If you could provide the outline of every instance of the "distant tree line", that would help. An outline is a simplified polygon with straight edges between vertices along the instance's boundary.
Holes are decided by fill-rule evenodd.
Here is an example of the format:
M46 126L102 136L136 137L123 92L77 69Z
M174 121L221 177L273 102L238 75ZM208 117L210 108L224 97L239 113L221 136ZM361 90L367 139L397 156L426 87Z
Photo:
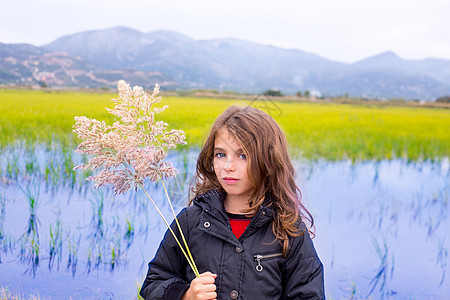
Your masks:
M320 100L321 99L347 99L357 101L355 100L372 100L366 97L351 97L348 92L340 95L332 96L317 95L314 90L305 90L303 91L297 91L295 94L296 97L309 99L312 98ZM217 94L221 93L233 95L239 95L239 92L231 91L220 91L212 89L195 89L191 90L180 90L176 92L182 96L186 96L201 92ZM281 90L274 88L268 89L261 94L268 97L284 97L285 95ZM395 97L388 99L380 99L384 101L396 103L415 102L421 102L421 99L408 99ZM446 95L436 99L436 102L441 103L450 103L450 95ZM46 87L45 82L41 83L41 87ZM245 95L252 95L250 94L242 94ZM371 99L374 100L378 99Z
M272 89L267 89L263 94L264 96L277 97L281 97L285 95L279 90L273 89ZM308 98L311 96L311 92L309 90L305 90L303 93L300 91L299 90L296 94L297 97L303 97Z
M309 90L305 90L303 94L302 93L301 91L298 91L296 94L297 97L301 97L305 96L303 97L308 98L310 97L310 92Z
M279 90L271 89L266 90L263 94L264 96L275 97L280 97L284 96L282 92Z
M275 97L283 97L284 95L281 90L271 89L267 89L263 94L264 96ZM313 95L311 95L311 91L307 90L303 91L298 91L295 95L300 98L309 98ZM450 97L449 95L445 95L436 99L436 102L441 103L450 103ZM386 101L393 102L409 102L404 98L392 98ZM338 98L349 98L349 96L348 92L345 92L345 94L337 97ZM314 98L321 99L325 99L326 97L317 96ZM412 100L408 101L420 102L420 100L416 99ZM360 99L367 100L369 99L361 98Z
M445 95L447 96L443 96L436 99L436 102L443 103L450 103L450 96L449 96Z

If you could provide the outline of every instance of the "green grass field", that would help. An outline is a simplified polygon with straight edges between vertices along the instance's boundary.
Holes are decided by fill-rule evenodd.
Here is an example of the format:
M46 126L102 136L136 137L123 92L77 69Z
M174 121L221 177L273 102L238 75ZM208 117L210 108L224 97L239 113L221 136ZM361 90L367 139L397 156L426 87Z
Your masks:
M411 160L439 159L450 155L450 110L434 108L378 106L373 105L290 102L273 101L268 99L252 100L224 100L209 98L175 97L163 97L162 103L171 106L167 111L159 115L163 120L169 123L171 128L185 130L189 147L200 145L214 119L229 105L236 104L251 105L264 110L273 116L285 131L293 154L312 159L324 158L329 160L350 159L354 160L403 158ZM49 143L56 141L73 148L78 142L71 132L75 116L83 115L112 123L112 116L104 109L114 105L110 100L118 94L100 94L76 92L54 92L0 89L0 147L13 144L19 141L31 146L38 142Z

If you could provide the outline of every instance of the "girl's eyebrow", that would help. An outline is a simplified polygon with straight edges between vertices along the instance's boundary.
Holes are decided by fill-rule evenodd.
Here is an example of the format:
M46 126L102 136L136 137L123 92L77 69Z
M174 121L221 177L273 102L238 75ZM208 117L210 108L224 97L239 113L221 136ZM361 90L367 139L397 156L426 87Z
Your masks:
M214 150L215 151L225 151L225 149L219 147L215 147ZM233 152L238 153L240 153L244 151L240 148L239 148L235 151Z

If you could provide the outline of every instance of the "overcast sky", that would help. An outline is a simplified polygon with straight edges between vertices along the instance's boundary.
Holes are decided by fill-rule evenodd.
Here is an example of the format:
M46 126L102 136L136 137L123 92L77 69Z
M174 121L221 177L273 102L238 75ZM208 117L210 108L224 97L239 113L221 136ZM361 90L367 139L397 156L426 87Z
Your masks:
M450 0L280 0L276 1L254 0L229 0L225 1L209 0L139 0L4 0L0 7L0 43L28 43L39 46L50 42L61 36L87 30L101 29L119 26L127 26L143 32L163 29L177 31L195 39L208 39L232 37L287 48L295 48L314 53L330 59L342 62L354 62L387 51L392 51L405 59L441 58L450 59Z

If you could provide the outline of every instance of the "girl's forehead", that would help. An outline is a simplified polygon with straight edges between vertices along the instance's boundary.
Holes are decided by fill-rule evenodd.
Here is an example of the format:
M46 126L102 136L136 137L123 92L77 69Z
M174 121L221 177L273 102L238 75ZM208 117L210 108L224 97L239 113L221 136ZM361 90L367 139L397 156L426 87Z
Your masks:
M221 149L227 148L235 150L241 150L241 144L238 139L225 128L221 128L218 132L215 138L215 143L214 147L217 148L223 148Z

